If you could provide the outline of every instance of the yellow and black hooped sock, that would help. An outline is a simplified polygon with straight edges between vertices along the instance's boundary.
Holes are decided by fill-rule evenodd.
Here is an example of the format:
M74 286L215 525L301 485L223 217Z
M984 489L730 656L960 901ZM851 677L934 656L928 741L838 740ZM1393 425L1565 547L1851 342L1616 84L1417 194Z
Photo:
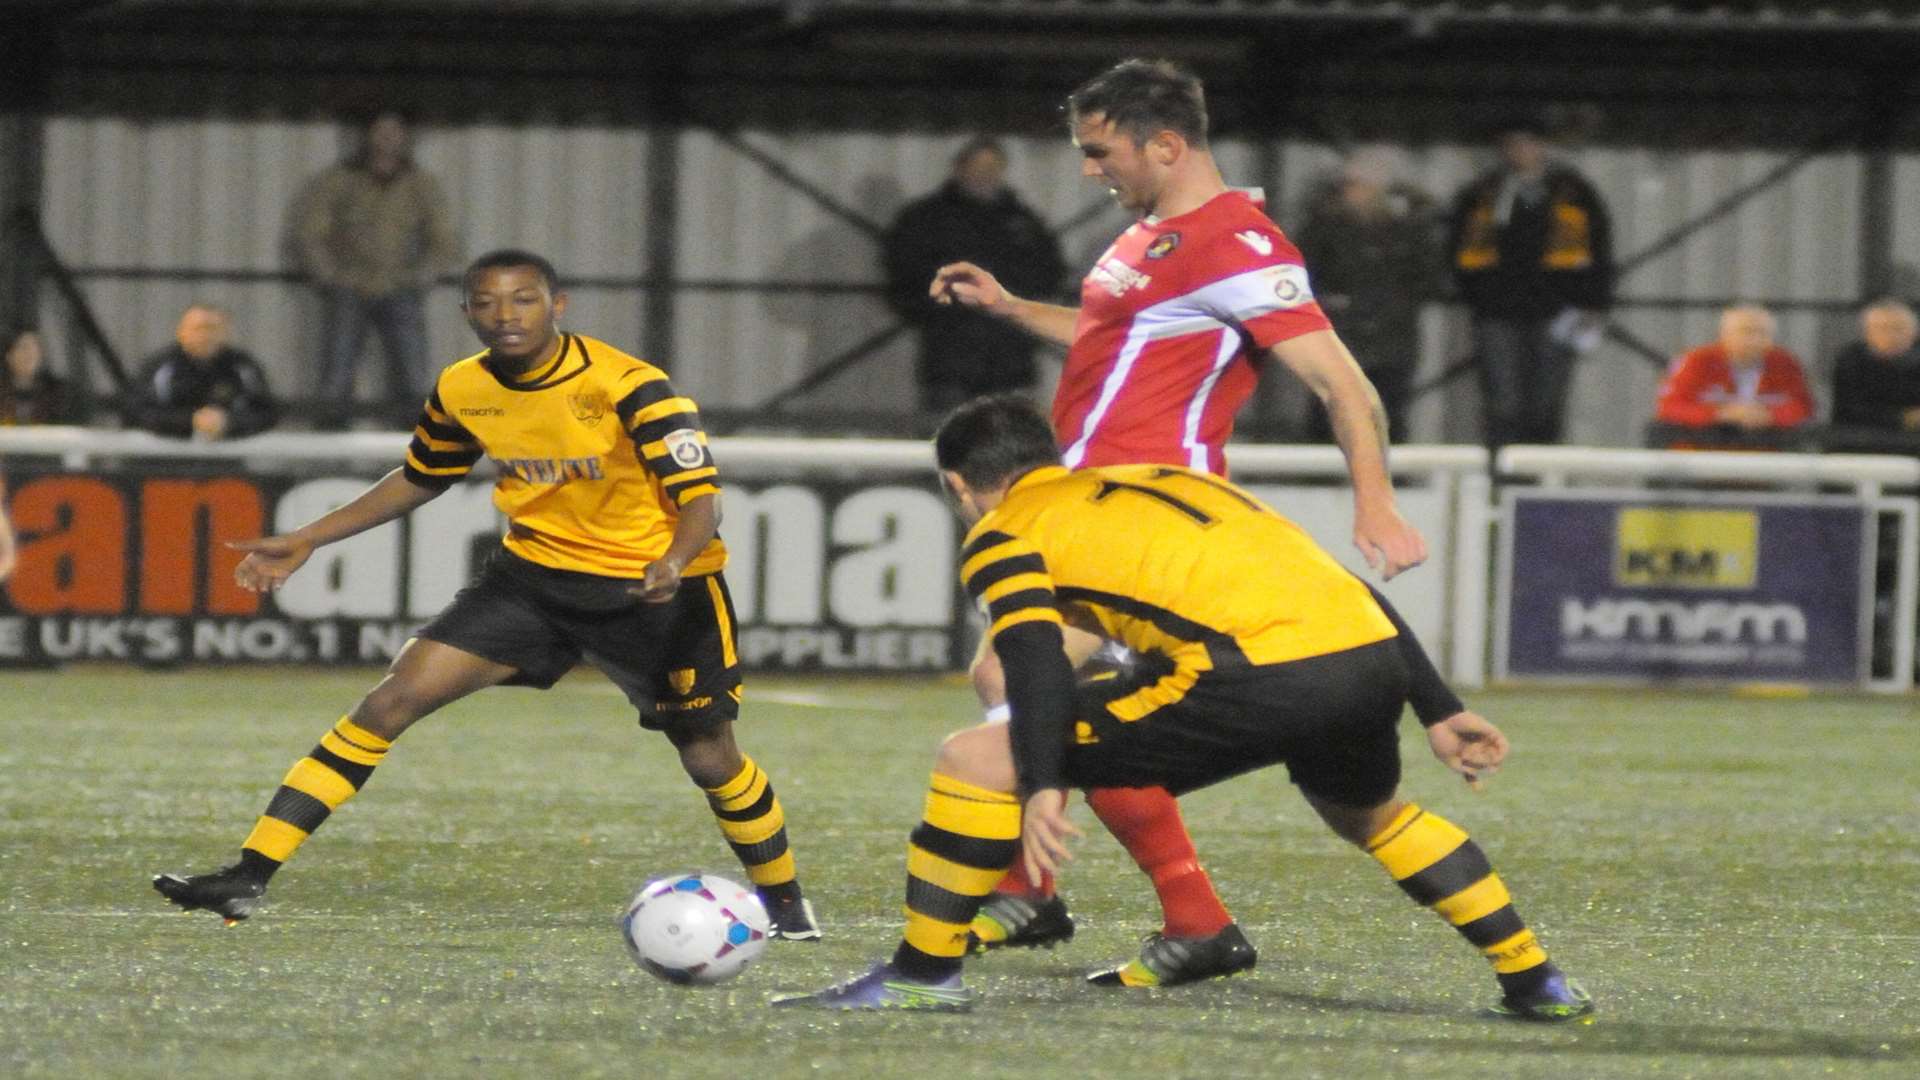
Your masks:
M243 845L242 862L264 882L339 807L362 788L391 748L392 742L363 729L344 716L288 773Z
M1436 911L1487 958L1509 993L1536 981L1548 971L1546 953L1516 911L1506 886L1492 869L1482 850L1459 827L1410 803L1365 847L1413 900Z
M742 768L734 777L718 787L705 789L709 803L721 830L755 886L774 889L795 882L796 871L785 828L784 813L767 776L752 760L742 755Z
M1022 807L1013 794L984 789L935 772L926 801L924 819L909 836L905 937L895 954L894 965L907 977L927 981L941 981L958 971L967 946L967 933L978 908L1018 857Z

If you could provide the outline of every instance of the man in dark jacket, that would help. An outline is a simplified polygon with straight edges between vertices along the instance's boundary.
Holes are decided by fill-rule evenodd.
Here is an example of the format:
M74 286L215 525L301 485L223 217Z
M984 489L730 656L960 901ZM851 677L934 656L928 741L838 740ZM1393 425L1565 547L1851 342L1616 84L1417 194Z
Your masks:
M1384 145L1357 148L1343 163L1334 183L1309 205L1302 227L1293 235L1306 259L1319 302L1378 393L1387 416L1392 443L1407 439L1407 415L1419 353L1420 305L1442 292L1437 249L1437 209L1429 195L1399 178L1398 157ZM1308 416L1312 440L1333 443L1332 427L1325 409L1316 405Z
M1910 437L1920 447L1920 322L1911 306L1897 299L1884 299L1867 306L1861 314L1861 339L1846 346L1835 358L1833 373L1832 422L1836 448L1887 449L1891 443L1874 435L1898 434Z
M224 310L197 303L182 313L174 344L148 358L129 392L127 424L163 435L207 441L248 436L270 428L279 419L279 409L260 367L246 352L228 345L229 320Z
M904 207L887 231L883 250L891 306L918 330L921 344L917 374L923 410L941 413L972 397L993 392L1030 389L1036 381L1035 341L1021 329L961 305L938 305L929 297L928 284L942 265L965 260L988 268L1011 292L1044 299L1057 295L1067 269L1058 241L1046 224L1005 185L1007 156L998 143L982 137L968 142L955 157L952 175L940 189Z
M1550 161L1540 126L1515 122L1500 134L1501 166L1469 183L1457 195L1450 222L1448 249L1455 280L1473 318L1473 346L1479 366L1485 431L1488 444L1559 442L1574 358L1597 336L1603 312L1611 305L1614 274L1610 220L1594 186L1572 168Z

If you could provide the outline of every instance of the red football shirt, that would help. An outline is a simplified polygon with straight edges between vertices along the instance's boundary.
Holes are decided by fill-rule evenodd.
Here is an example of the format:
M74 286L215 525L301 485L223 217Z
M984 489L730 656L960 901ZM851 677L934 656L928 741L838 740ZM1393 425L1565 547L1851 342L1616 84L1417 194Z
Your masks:
M1224 448L1235 416L1258 382L1253 358L1277 342L1331 326L1312 294L1300 252L1244 193L1229 190L1188 213L1161 221L1144 220L1132 226L1103 254L1083 281L1078 321L1052 411L1053 427L1068 468L1134 463L1165 463L1225 474Z

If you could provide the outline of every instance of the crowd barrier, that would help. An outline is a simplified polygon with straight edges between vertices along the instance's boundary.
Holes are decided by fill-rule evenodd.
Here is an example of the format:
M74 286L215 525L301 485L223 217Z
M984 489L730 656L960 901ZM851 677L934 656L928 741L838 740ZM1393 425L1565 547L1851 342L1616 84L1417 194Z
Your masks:
M1916 536L1914 499L1891 493L1920 489L1920 461L1856 455L1710 454L1558 447L1506 447L1496 464L1479 446L1401 446L1391 456L1402 511L1429 539L1430 563L1381 586L1459 686L1500 678L1798 679L1897 690L1911 685ZM500 524L483 481L464 483L402 521L327 548L280 592L263 599L231 586L229 539L290 528L351 497L404 453L404 432L274 433L223 443L180 442L137 432L48 427L0 429L0 456L12 477L12 510L23 537L21 569L0 598L0 665L98 658L146 662L380 662L452 596L496 540ZM964 665L978 627L954 581L960 527L941 498L924 441L716 437L712 447L728 484L723 531L745 660L761 670L949 671ZM1796 669L1784 640L1851 616L1852 606L1788 617L1775 599L1749 603L1716 623L1687 604L1721 590L1730 597L1755 583L1740 566L1771 550L1746 535L1800 496L1833 517L1835 498L1854 509L1859 552L1848 563L1871 589L1892 545L1892 611L1866 597L1854 645L1858 663L1843 676L1825 645ZM1560 612L1557 625L1625 623L1629 636L1704 632L1710 641L1661 652L1660 641L1630 641L1614 651L1656 660L1640 676L1591 664L1591 642L1569 670L1516 664L1510 636L1521 631L1545 640L1537 582L1512 569L1559 574L1581 560L1635 565L1630 581L1603 568L1604 585L1629 589L1624 610ZM1344 458L1333 446L1234 445L1228 449L1232 474L1358 571ZM1554 525L1528 532L1544 493L1576 488L1577 501L1628 513L1653 547L1624 553L1607 517L1581 548L1555 552ZM1766 488L1766 507L1723 507L1728 483ZM1710 649L1727 635L1774 635L1776 649ZM1678 513L1704 499L1723 512L1700 518ZM1708 665L1698 670L1669 662L1687 654ZM1514 604L1538 600L1516 623Z

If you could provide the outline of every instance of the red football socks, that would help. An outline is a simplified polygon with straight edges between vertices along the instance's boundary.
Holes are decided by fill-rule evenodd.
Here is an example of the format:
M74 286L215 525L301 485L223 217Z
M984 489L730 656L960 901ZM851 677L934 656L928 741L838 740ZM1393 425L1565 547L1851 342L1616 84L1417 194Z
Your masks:
M1088 791L1087 800L1095 813L1152 880L1164 912L1164 935L1174 938L1207 938L1224 930L1233 921L1198 862L1196 849L1187 831L1175 798L1163 787L1144 788L1105 788Z

